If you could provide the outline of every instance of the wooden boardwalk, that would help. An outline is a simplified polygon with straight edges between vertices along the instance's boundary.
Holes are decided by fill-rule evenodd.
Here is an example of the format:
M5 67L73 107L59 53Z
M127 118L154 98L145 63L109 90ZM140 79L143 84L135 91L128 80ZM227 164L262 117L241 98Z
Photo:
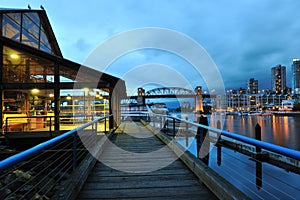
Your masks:
M217 199L198 179L176 156L169 148L158 139L146 128L142 124L136 123L123 123L115 135L101 156L101 162L97 163L89 176L80 193L77 199Z

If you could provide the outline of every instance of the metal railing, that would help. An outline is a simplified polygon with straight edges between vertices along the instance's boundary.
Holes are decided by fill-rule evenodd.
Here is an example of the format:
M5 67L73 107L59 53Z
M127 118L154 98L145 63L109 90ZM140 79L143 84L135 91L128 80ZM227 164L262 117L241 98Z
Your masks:
M48 132L50 137L52 137L52 135L55 131L55 120L57 117L60 121L60 126L74 125L79 126L91 121L94 120L95 116L93 115L85 115L83 116L17 116L11 117L9 116L5 118L4 130L4 134L6 143L10 132L11 133L15 133L14 132L18 133L23 132L23 133L28 132ZM74 126L70 128L74 129ZM106 126L106 123L103 125Z
M212 169L222 176L238 188L242 188L243 192L253 198L270 198L274 199L281 198L289 198L294 199L300 195L300 152L298 151L237 134L208 126L208 123L205 125L197 123L176 117L161 115L155 115L151 117L151 125L172 137L187 149L191 150L194 155L200 159ZM208 135L208 147L211 151L204 157L200 156L202 144L205 149L204 138ZM255 133L260 135L260 126L255 126ZM210 145L214 142L214 146ZM215 164L212 160L216 160Z
M77 168L88 154L88 150L84 147L89 143L94 144L101 136L100 132L106 132L106 127L103 131L98 129L98 123L105 120L111 116L105 116L107 117L98 118L73 130L67 132L29 149L21 152L4 160L0 161L0 199L43 199L56 198L58 194L60 183L68 178ZM85 144L80 139L83 135Z
M176 121L186 123L184 124L189 124L193 126L201 128L205 130L213 132L222 136L225 136L232 139L260 148L292 158L300 161L300 152L292 149L287 148L273 144L267 142L261 141L234 133L215 128L201 124L193 122L183 119L171 116L160 115L156 115L159 119L158 123L165 123L166 119L170 119L172 122L172 132L174 137L176 134ZM160 125L161 128L165 125Z

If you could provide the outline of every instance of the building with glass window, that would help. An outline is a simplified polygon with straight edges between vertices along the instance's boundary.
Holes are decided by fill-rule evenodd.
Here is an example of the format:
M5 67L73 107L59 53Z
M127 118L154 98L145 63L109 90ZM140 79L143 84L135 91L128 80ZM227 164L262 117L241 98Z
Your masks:
M272 91L273 91L277 94L283 94L286 89L286 67L281 65L274 66L276 67L271 68L271 85Z
M300 59L293 59L292 70L292 90L294 94L300 94Z
M250 78L247 82L247 94L258 94L258 80L253 79L255 78Z
M0 85L1 89L0 96L0 102L2 106L0 114L0 132L9 131L24 131L47 130L51 126L50 130L58 132L75 122L86 120L87 116L101 116L109 114L115 114L110 119L109 123L112 128L114 123L119 123L119 111L120 99L126 96L125 82L118 78L71 61L63 58L61 51L52 29L48 18L44 10L32 10L0 9L0 24L1 28L0 37Z

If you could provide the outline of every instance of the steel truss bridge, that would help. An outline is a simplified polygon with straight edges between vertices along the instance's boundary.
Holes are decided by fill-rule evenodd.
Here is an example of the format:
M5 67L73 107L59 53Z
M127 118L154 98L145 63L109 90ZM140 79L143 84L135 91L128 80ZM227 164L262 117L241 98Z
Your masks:
M177 87L163 87L161 88L156 88L148 91L144 93L144 97L147 99L152 98L195 98L196 96L196 95L195 91L189 89ZM206 94L202 94L202 98L213 98L216 96L214 95ZM137 99L138 96L128 96L128 99Z

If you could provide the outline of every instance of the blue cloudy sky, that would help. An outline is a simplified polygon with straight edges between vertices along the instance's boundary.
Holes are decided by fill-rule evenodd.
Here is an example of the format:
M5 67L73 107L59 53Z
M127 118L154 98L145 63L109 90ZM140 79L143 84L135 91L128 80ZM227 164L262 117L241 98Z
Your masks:
M160 27L174 30L186 35L196 41L206 50L218 67L226 88L233 88L246 87L246 82L249 78L253 77L259 80L260 89L270 88L270 68L278 64L287 66L288 86L291 86L291 70L292 58L300 58L300 0L243 0L239 1L233 0L125 0L89 0L81 1L59 0L30 0L26 1L14 0L0 0L0 7L13 8L27 8L28 2L33 9L39 9L42 4L46 10L64 57L82 64L96 47L114 35L133 29L147 27ZM122 59L118 60L114 64L123 69L129 66L138 66L153 62L184 69L188 63L162 52L145 50L137 53L133 53ZM108 73L118 76L118 70L113 70Z

